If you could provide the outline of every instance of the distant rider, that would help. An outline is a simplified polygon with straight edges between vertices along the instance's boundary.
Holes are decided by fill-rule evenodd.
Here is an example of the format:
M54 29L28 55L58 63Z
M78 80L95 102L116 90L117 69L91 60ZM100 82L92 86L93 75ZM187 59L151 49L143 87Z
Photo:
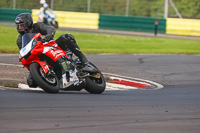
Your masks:
M54 28L43 23L34 23L33 25L33 20L31 14L27 13L22 13L18 15L15 20L15 24L17 25L17 30L20 34L16 42L19 49L23 48L22 47L22 36L26 33L40 33L45 36L45 41L47 42L53 39L54 35L55 35L56 31ZM63 34L65 35L61 35L56 41L60 48L64 50L64 51L71 50L80 60L83 66L83 70L86 71L94 72L95 70L96 69L87 65L89 62L87 58L85 56L81 51L73 35L69 34ZM35 87L32 82L34 81L32 79L29 74L27 81L30 87Z
M37 14L39 17L38 22L42 22L46 24L48 24L48 23L47 19L45 15L47 10L49 9L48 6L48 5L45 0L40 0L40 4L44 5L41 7L39 12L37 12Z

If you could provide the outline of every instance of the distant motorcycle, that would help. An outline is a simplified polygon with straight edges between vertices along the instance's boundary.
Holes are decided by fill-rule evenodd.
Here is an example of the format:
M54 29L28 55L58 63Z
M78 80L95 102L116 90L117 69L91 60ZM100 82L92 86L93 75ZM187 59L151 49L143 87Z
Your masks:
M51 10L47 12L46 12L44 17L42 16L41 18L40 14L41 15L38 11L37 15L39 16L38 22L42 22L46 24L55 27L53 28L58 28L59 26L57 21L56 20L56 14Z
M22 50L21 48L20 53L19 62L20 62L29 70L32 77L35 83L46 92L49 93L58 93L60 89L66 91L70 90L79 91L83 89L83 88L90 93L95 94L100 94L104 92L106 85L105 79L104 78L101 72L94 64L91 63L87 64L95 68L97 70L94 72L88 72L83 70L83 67L81 63L77 57L77 59L73 59L71 53L67 53L60 48L56 43L55 40L53 40L44 43L42 40L42 35L39 33L28 33L23 35L22 40ZM59 68L58 70L56 65L55 67L54 60L59 57L63 59L65 64L61 64L70 68L70 70L66 72L67 73L62 75L62 78L58 78L60 69ZM49 55L47 57L46 53L50 53L50 58Z

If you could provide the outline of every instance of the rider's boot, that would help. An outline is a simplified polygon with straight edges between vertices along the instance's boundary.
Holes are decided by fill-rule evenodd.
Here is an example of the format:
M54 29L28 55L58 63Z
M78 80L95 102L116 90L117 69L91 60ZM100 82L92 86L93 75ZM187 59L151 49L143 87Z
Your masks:
M95 68L89 64L89 62L85 55L82 53L79 47L75 47L75 50L74 48L72 52L80 59L80 60L83 66L83 71L90 72L97 72L96 68ZM77 44L73 46L79 46Z

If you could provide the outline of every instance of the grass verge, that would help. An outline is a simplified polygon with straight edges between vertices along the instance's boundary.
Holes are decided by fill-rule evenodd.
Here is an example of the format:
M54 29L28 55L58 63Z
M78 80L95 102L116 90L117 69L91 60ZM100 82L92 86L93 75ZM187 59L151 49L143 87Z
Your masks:
M18 88L18 84L14 83L9 83L5 82L1 84L0 85L1 86L5 87Z
M141 37L129 36L114 35L97 33L87 33L79 32L63 31L57 30L55 37L56 38L63 34L71 34L75 36L76 40L80 47L83 52L89 54L107 53L120 54L133 54L137 53L150 54L200 54L200 41L198 40L190 40L162 38ZM16 40L18 36L18 34L15 27L10 27L0 26L0 39L1 37L0 46L0 53L19 53L19 50L16 44Z

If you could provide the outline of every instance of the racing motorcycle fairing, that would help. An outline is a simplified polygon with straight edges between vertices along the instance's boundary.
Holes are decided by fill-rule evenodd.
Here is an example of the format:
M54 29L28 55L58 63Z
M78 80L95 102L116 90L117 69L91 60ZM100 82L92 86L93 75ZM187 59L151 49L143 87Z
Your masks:
M32 61L35 60L39 60L38 56L34 56L34 54L32 54L32 53L36 47L40 44L38 40L37 42L39 36L42 34L29 33L28 34L24 34L22 38L22 49L20 51L19 62L22 62L23 65L28 68L29 71L29 66ZM42 51L42 48L37 48L37 54L40 51Z

